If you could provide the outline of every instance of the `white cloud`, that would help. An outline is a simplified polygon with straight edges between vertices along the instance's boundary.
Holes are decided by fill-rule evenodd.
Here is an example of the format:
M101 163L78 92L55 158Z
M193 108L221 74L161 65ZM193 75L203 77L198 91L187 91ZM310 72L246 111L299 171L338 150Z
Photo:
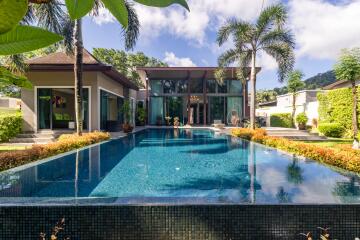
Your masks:
M91 17L96 24L100 25L104 24L111 23L115 22L115 19L108 10L104 8L101 8L100 7L98 16Z
M177 4L170 7L162 9L144 6L139 4L135 4L135 8L138 14L141 25L141 39L147 39L157 37L160 33L165 32L182 39L191 40L192 43L202 46L206 43L206 35L207 31L216 31L220 25L230 18L240 18L246 20L253 20L260 12L263 0L254 0L250 1L246 0L189 0L188 3L191 11L188 12ZM98 24L113 23L114 19L108 11L101 10L99 16L94 17L94 21ZM264 3L268 5L277 1L278 0L269 0Z
M196 67L196 64L189 58L180 58L176 56L173 52L165 52L165 57L163 61L167 63L169 66L174 67Z
M321 59L335 59L342 48L348 48L356 46L360 46L360 0L348 1L344 1L335 5L323 0L292 0L289 4L290 14L290 21L291 27L294 31L295 36L297 43L297 57L306 56Z

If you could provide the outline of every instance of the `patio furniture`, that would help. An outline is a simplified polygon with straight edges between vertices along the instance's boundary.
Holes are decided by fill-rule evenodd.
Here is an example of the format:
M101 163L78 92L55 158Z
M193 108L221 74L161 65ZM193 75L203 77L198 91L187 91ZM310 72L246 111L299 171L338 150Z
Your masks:
M212 127L222 129L225 127L225 124L222 123L222 120L214 120L214 124L213 122Z

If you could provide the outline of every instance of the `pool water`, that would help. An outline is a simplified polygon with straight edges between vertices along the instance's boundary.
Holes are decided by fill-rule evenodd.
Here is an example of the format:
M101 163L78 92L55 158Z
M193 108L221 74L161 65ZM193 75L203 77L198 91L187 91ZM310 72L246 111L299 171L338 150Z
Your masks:
M156 203L197 204L257 204L320 203L360 203L360 181L356 174L337 170L310 160L284 153L261 145L225 135L220 135L210 130L158 129L148 129L120 139L114 140L79 151L57 157L51 160L37 162L27 166L0 173L0 204L37 203L75 203L144 204Z

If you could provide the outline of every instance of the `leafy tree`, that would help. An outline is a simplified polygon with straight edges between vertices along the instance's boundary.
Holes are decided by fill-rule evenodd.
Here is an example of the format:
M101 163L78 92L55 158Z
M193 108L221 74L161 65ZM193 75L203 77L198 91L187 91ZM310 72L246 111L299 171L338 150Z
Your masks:
M277 94L277 92L273 90L259 90L261 91L257 91L256 96L256 101L257 103L261 103L268 102L276 100Z
M93 55L98 59L103 62L109 64L113 66L121 73L126 76L132 81L140 88L144 87L144 85L140 78L140 76L136 70L136 67L162 67L167 66L167 64L155 58L146 56L143 52L131 53L127 53L124 51L114 49L98 48L93 49Z
M295 121L296 105L296 100L297 92L303 89L304 89L305 85L303 81L301 81L304 75L301 71L297 70L294 71L289 74L289 76L287 82L287 86L288 92L292 94L292 99L293 97L292 104L292 117L293 125L295 125Z
M352 104L353 106L352 123L354 139L354 143L353 148L359 148L358 133L358 124L357 101L358 103L357 94L356 81L360 79L360 48L354 48L352 49L344 49L337 63L334 67L335 72L337 80L345 80L350 82L352 87L352 94L353 100Z
M294 55L293 50L295 45L292 34L285 26L287 19L287 12L285 8L282 4L277 4L264 9L259 16L255 23L235 20L230 20L218 31L217 41L220 47L229 39L231 34L235 44L235 47L225 52L219 57L218 62L220 68L228 66L234 63L238 64L240 69L250 66L251 68L250 76L251 90L251 96L250 127L255 128L256 84L256 60L259 53L263 52L273 57L276 61L278 65L278 72L280 83L284 80L293 67L294 61ZM246 71L238 71L244 76L240 79L246 79L247 75Z

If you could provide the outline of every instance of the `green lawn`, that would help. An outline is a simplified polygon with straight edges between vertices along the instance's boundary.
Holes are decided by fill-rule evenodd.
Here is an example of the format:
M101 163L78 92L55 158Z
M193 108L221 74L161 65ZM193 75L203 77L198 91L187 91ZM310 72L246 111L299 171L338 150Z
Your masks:
M27 148L28 147L22 146L0 146L0 153L3 152L10 151L19 150L23 150Z
M339 147L346 146L346 145L351 146L353 141L352 139L342 139L334 138L330 138L326 141L302 141L305 143L309 143L317 145L324 147L330 147L335 148Z

